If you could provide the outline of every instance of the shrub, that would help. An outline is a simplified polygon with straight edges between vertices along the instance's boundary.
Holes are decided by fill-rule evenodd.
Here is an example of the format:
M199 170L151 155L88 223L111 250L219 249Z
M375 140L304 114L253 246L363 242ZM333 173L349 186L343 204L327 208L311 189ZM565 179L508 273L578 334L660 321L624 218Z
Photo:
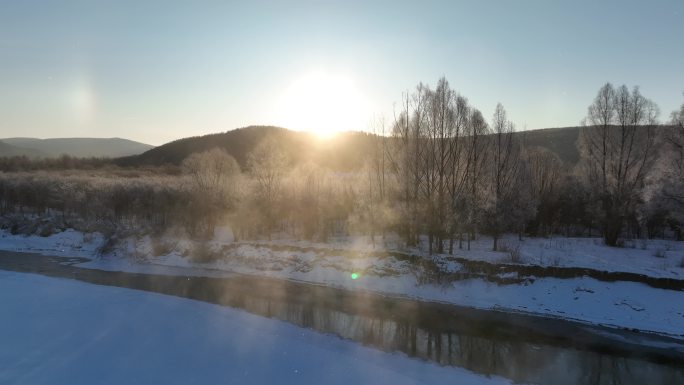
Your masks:
M499 248L500 251L508 253L508 255L510 262L515 263L522 263L522 256L520 250L520 245L517 245L513 247L507 243L502 243Z
M112 252L115 250L119 243L119 239L116 235L112 235L107 237L106 236L105 240L102 245L98 248L97 253L100 255L104 255Z
M199 241L200 242L195 242L191 253L191 261L201 263L206 263L215 261L220 258L221 254L215 251L210 248L207 242Z
M509 256L512 263L522 263L522 256L520 250L520 246L515 247L509 251Z
M42 237L48 237L56 233L57 232L54 226L50 223L46 223L40 227L38 231L38 235Z
M174 250L176 246L176 244L167 241L163 239L156 238L152 238L151 243L152 252L154 256L160 256L168 254Z

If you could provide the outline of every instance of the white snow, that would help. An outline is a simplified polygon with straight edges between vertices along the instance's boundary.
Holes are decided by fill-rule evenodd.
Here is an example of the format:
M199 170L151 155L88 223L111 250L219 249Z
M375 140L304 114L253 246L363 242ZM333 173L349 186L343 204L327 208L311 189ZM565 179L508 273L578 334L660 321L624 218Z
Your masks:
M26 236L22 235L13 235L6 231L0 231L0 249L11 251L38 253L47 255L92 258L103 243L104 239L102 235L98 233L84 233L70 229L65 231L56 233L46 237L35 235Z
M523 263L547 266L572 267L590 268L596 270L618 272L630 272L655 277L665 277L679 279L684 279L684 268L678 266L684 257L684 242L660 240L631 240L625 241L625 246L620 248L604 246L602 239L596 238L567 238L563 237L545 238L526 238L520 241L514 236L507 236L501 242L510 249L519 249ZM466 258L496 262L506 259L508 253L491 251L492 243L491 239L484 237L471 244L471 251L459 250L455 253Z
M423 284L409 263L391 257L379 258L361 254L357 257L345 256L335 249L369 250L370 244L360 238L348 243L317 244L281 241L258 245L213 241L210 245L220 257L215 262L195 263L188 255L189 243L174 240L175 248L165 255L151 256L151 241L148 236L136 240L131 240L117 254L96 258L82 266L98 269L170 274L221 276L237 273L258 275L327 285L355 290L364 290L431 301L436 301L485 309L529 313L621 328L632 328L684 338L684 292L652 288L644 284L632 282L605 282L586 277L569 279L549 278L532 279L519 284L499 285L479 279L470 279L443 285ZM608 248L595 239L528 239L520 243L528 263L534 263L533 255L562 255L556 265L580 266L612 271L631 271L654 276L684 277L679 275L681 268L672 266L658 270L657 264L677 259L684 248L681 242L651 241L645 248ZM95 241L69 249L67 240L80 239L74 232L54 234L50 238L4 236L0 241L0 249L10 249L19 244L19 251L38 251L46 254L90 256L83 250L93 250ZM492 245L485 240L476 241L468 258L498 261L506 255L485 250ZM433 260L447 271L458 271L462 266L441 256L432 256ZM274 250L275 246L289 245L312 248L304 251ZM666 258L654 257L649 251L658 247L667 247ZM358 279L351 279L351 273L358 273ZM502 242L513 242L515 238L509 237ZM50 251L52 239L55 252ZM138 257L130 258L121 255L133 255Z
M3 306L0 327L0 384L189 384L227 383L236 384L418 384L452 382L462 384L505 384L511 382L497 377L488 378L460 368L443 367L397 354L384 353L355 343L233 309L191 300L120 288L92 285L74 281L13 272L0 271L0 302Z
M615 272L628 272L657 277L684 279L684 267L680 266L684 258L684 242L665 240L627 240L624 247L607 247L600 238L575 238L561 237L539 238L525 238L521 241L514 235L508 235L499 240L500 249L505 248L519 251L523 263L543 266L576 267ZM467 251L465 240L462 249L458 249L458 241L454 246L454 256L497 263L502 262L510 262L510 252L504 251L492 252L492 238L481 235L477 240L471 241L471 249ZM261 243L279 245L289 245L301 247L330 248L364 251L373 251L373 245L368 237L346 237L336 239L328 243L283 240ZM388 237L386 250L395 250L398 243L393 237ZM425 245L420 249L412 248L405 251L419 255L427 255ZM376 240L376 250L385 250L378 236Z
M500 245L512 249L518 249L525 264L548 266L589 268L596 270L614 272L629 272L654 277L684 279L684 242L661 240L627 240L625 247L617 248L605 246L600 238L567 238L563 237L541 238L529 238L519 241L516 236L510 235L500 240ZM98 233L85 234L69 229L46 237L36 236L12 235L0 229L0 249L4 250L42 253L46 255L93 257L103 242L103 236ZM376 251L387 250L396 250L397 241L390 236L385 249L378 238L374 249L369 237L338 237L327 243L285 240L263 241L258 243L265 247L245 250L251 254L244 256L259 258L271 252L266 248L271 245L288 246L328 250ZM495 252L491 250L492 244L491 238L483 236L471 242L471 250L455 248L454 256L474 260L493 262L506 262L510 261L509 252L501 251ZM126 250L118 250L125 255L138 255L144 259L151 254L151 240L148 235L137 240L128 239ZM216 227L212 244L216 246L233 244L233 234L229 227ZM167 236L163 241L173 244L176 251L190 248L190 241ZM427 256L424 250L419 250L414 248L402 251L420 255ZM452 267L447 267L450 271L459 269L456 263L444 260ZM178 252L166 254L180 256ZM435 255L431 258L439 259L440 255ZM176 261L175 265L183 262Z

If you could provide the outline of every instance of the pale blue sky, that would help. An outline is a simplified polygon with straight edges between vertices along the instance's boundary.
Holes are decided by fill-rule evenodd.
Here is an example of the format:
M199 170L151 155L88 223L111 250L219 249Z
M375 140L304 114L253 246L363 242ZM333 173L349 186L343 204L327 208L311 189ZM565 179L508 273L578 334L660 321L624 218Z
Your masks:
M442 75L489 118L497 102L502 102L519 129L577 125L603 82L641 86L642 93L660 105L663 119L684 101L684 1L410 1L238 1L14 1L0 0L0 136L62 137L66 136L125 137L157 145L177 138L227 130L252 124L286 124L276 112L279 99L294 80L317 70L351 79L366 102L364 121L370 121L372 114L392 118L393 103L400 100L402 92L422 81L432 85Z

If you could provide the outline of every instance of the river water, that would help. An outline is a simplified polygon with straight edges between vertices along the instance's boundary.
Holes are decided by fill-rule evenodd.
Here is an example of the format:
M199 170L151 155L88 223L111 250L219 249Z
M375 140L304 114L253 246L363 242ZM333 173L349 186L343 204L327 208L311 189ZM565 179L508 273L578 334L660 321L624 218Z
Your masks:
M82 268L77 266L84 259L51 257L20 253L0 252L0 269L74 279L95 284L123 287L183 297L242 309L248 312L288 322L299 326L334 335L390 352L401 352L409 356L445 365L462 367L480 374L501 376L523 383L558 384L684 384L684 344L674 339L585 325L569 321L492 311L476 310L450 305L430 303L275 279L238 275L220 278L116 272Z

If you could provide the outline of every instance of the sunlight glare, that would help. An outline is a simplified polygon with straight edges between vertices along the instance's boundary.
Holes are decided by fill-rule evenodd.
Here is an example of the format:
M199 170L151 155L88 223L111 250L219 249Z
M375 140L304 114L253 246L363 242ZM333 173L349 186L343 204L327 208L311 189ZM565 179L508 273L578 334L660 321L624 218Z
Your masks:
M285 91L281 97L278 116L278 124L291 129L309 131L321 137L326 138L342 131L362 130L366 128L368 121L369 110L364 96L360 91L351 77L346 75L330 73L323 71L314 71L294 80Z

